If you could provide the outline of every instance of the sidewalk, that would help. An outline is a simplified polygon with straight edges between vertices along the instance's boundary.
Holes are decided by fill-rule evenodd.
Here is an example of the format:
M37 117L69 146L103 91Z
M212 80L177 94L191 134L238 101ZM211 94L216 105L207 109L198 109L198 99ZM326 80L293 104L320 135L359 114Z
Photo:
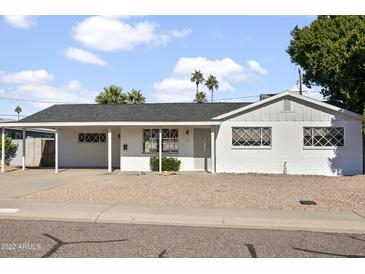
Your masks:
M0 200L0 219L26 219L72 221L110 223L125 223L171 225L191 226L230 227L269 229L294 230L365 234L365 212L334 212L312 211L291 211L256 209L208 208L161 207L151 206L137 206L101 204L79 203L49 203L27 202L11 200Z

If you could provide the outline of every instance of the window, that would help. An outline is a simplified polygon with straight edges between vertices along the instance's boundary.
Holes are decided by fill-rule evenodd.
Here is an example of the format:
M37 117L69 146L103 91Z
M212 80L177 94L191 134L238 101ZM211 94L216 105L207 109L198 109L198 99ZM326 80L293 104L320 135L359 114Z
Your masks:
M179 146L178 137L178 129L162 129L162 152L174 153L178 153ZM154 153L159 151L159 129L144 129L143 132L143 152L146 153Z
M232 146L239 147L270 147L271 145L271 128L267 127L233 127L232 130Z
M105 143L106 141L106 133L79 133L78 138L78 142L81 143Z
M178 130L176 129L162 129L162 151L164 152L168 152L177 153L178 151L178 144L179 146L178 139Z
M305 147L336 147L344 145L344 128L340 127L307 127L303 129L303 142Z
M143 152L146 153L150 153L157 152L158 150L159 129L144 129L143 134Z

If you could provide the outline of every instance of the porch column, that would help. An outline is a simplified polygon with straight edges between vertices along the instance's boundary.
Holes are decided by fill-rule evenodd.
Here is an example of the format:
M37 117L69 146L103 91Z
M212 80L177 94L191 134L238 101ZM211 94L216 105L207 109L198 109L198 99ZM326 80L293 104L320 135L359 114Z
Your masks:
M108 128L108 139L107 137L108 145L108 173L111 173L112 171L112 129L110 128Z
M213 125L211 128L211 173L215 173L215 129Z
M2 149L1 166L1 173L4 173L5 171L5 129L3 126L2 131Z
M59 129L57 128L55 132L55 173L58 173L59 171L59 162L58 164L59 157Z
M123 149L122 134L122 127L120 127L120 134L119 132L120 140L120 171L122 171L122 155Z
M159 173L162 174L162 131L163 130L159 129Z
M23 128L22 133L22 147L23 145L22 150L22 170L25 171L26 161L26 130L27 129Z

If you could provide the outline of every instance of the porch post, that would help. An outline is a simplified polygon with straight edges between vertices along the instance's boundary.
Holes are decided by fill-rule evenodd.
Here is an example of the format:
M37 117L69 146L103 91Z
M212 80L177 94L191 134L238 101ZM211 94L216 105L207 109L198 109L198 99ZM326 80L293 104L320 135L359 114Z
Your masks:
M55 135L55 173L58 173L59 171L59 165L58 161L59 157L59 130L60 129L56 128Z
M162 171L162 131L160 127L159 132L159 172L161 175Z
M215 129L213 125L211 128L211 173L215 173Z
M1 166L1 173L4 173L5 171L5 127L3 127L2 130L2 149Z
M22 147L23 145L22 150L22 170L25 171L26 161L26 157L25 159L26 155L26 130L27 129L23 128L22 133Z
M119 149L120 153L120 171L122 171L122 155L123 149L122 134L122 127L120 127L120 134L119 132L120 140L120 151Z
M110 128L108 128L108 139L107 137L108 143L108 173L111 173L112 171L112 129Z

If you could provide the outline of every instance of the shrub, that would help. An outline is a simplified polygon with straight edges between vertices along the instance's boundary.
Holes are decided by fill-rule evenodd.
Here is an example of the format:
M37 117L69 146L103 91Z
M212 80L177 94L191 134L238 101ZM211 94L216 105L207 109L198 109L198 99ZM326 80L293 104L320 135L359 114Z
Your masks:
M162 160L162 171L179 171L180 169L181 161L175 158L169 157L163 157ZM154 156L150 158L150 167L151 171L159 171L159 158L160 157Z
M5 139L5 163L8 164L9 164L11 160L15 157L17 151L18 145L14 143L12 139L11 138L6 136ZM2 138L0 135L0 160L2 156Z

